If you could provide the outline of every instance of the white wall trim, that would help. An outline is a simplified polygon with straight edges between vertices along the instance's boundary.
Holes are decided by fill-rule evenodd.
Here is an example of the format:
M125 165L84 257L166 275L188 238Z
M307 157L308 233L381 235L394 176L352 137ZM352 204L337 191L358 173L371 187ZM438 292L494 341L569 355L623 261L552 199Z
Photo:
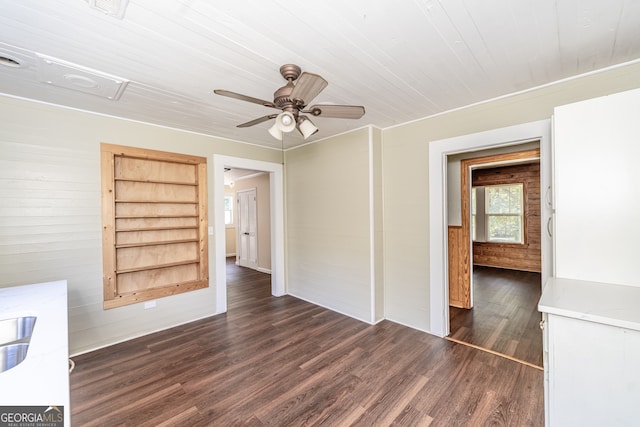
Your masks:
M370 251L369 255L370 261L370 322L375 324L376 314L376 293L375 256L376 251L375 244L375 210L374 155L373 130L371 126L368 129L368 155L369 177L369 231Z
M216 298L216 313L227 312L226 264L224 210L224 167L232 167L266 172L270 174L271 263L271 274L272 294L277 297L286 294L285 279L284 242L284 209L283 164L213 154L214 170L214 184L215 210L214 214L215 234Z
M448 282L447 262L448 256L447 233L447 156L459 153L519 144L534 140L540 140L541 153L541 168L546 168L547 153L550 153L551 135L550 119L456 137L433 141L429 143L429 234L430 246L429 250L430 280L430 333L441 337L449 335Z

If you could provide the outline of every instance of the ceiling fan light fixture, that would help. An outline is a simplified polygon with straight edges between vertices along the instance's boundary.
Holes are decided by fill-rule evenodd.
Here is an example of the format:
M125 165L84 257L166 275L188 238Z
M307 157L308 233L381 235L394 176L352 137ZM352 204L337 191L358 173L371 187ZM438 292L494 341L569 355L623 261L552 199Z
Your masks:
M285 112L280 113L276 118L275 124L281 132L285 132L286 133L290 132L294 130L296 126L296 121L293 113L287 111L283 111Z
M269 134L277 140L279 141L282 140L283 136L283 132L278 128L278 125L276 121L268 130Z
M312 135L316 133L319 129L315 126L311 120L304 116L300 116L298 120L297 127L298 131L301 133L305 140L309 138Z

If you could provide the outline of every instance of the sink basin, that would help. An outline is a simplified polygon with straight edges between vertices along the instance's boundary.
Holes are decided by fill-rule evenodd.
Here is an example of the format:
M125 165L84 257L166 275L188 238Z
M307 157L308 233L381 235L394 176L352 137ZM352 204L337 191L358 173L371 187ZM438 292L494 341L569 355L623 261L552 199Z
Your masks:
M26 357L29 345L28 343L17 343L13 344L0 346L0 373L8 370L16 366L22 362Z
M26 357L36 320L36 316L26 316L0 320L0 373L8 370L20 364Z
M36 320L36 316L26 316L1 320L0 321L0 346L12 343L25 342L29 342L33 331Z

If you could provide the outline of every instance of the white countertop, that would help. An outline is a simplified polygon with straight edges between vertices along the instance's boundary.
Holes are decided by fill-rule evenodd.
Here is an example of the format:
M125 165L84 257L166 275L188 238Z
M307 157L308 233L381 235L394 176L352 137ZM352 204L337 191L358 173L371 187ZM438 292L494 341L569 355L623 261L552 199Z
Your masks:
M27 355L22 363L0 374L0 406L64 406L65 425L70 425L69 390L67 288L66 280L5 288L0 288L0 320L29 315L37 316Z
M589 321L640 331L640 287L610 284L569 279L550 278L545 285L538 306L539 311L557 315Z

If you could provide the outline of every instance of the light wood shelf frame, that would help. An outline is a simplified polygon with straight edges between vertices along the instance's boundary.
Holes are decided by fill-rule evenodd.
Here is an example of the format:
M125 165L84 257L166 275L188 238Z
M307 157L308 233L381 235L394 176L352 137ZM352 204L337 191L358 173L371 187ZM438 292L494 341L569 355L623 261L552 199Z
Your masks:
M207 179L206 158L181 154L102 143L101 148L103 267L104 308L108 309L203 288L209 286L208 267Z

